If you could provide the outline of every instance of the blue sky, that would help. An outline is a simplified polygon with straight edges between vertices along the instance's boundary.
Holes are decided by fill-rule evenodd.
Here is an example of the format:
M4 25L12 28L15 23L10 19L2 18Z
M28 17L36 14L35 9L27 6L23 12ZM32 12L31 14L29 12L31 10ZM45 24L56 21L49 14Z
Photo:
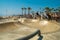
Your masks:
M40 9L38 8L43 8L47 6L52 7L54 7L55 8L60 6L60 0L0 0L0 16L15 15L21 14L21 8L23 7L27 7L25 8L30 7L32 8L32 10L37 11Z

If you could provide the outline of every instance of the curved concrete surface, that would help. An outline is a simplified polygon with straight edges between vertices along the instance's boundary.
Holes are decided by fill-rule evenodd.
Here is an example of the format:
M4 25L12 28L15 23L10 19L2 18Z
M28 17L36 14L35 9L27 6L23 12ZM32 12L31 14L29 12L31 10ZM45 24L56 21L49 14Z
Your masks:
M14 40L24 37L33 33L38 29L32 28L31 28L22 24L18 22L9 22L7 23L0 24L0 40Z
M0 32L5 32L3 31L7 32L5 31L10 31L15 29L18 28L15 24L18 24L14 22L8 22L6 23L0 24Z
M59 28L60 24L59 26L58 24L56 21L52 21L42 20L38 21L40 20L33 20L29 19L31 20L27 19L29 20L23 22L23 24L24 24L32 28L40 29L42 33L46 33L53 32L60 30L60 26ZM31 22L26 22L29 21Z
M33 29L31 30L27 28L26 29L18 31L19 30L8 32L0 33L0 40L15 40L20 38L25 37L28 35L30 35L30 34L35 32L37 30ZM23 29L23 28L22 27L22 29ZM27 32L27 30L28 30L28 31Z
M36 28L41 30L43 36L43 40L60 40L60 23L59 23L55 21L48 21L48 24L44 25L44 22L42 22L44 20L41 21L33 22L29 22L25 23L27 22L22 23L32 28ZM30 40L35 40L39 38L36 36ZM45 22L47 23L46 20ZM38 25L38 26L37 27L37 25Z
M26 22L28 23L24 22L23 23L22 25L20 22L13 22L2 24L0 24L0 40L14 40L18 38L20 38L24 36L29 35L31 33L35 32L37 30L35 29L40 29L42 33L43 37L43 40L60 40L60 23L58 23L54 21L50 22L52 21L48 21L48 25L46 21L42 22L43 21L38 21L36 22ZM31 40L38 40L38 36L36 34L36 36L30 39ZM46 25L42 25L44 23L46 22ZM42 23L42 24L41 24L41 23Z

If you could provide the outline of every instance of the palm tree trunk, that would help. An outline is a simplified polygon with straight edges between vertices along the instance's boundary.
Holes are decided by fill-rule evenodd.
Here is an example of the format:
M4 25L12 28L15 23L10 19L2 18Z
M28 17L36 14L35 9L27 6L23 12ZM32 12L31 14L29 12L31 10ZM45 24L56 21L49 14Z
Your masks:
M30 14L30 10L28 10L28 14Z
M22 11L22 16L23 14L23 9Z
M26 15L26 8L25 10L25 17Z

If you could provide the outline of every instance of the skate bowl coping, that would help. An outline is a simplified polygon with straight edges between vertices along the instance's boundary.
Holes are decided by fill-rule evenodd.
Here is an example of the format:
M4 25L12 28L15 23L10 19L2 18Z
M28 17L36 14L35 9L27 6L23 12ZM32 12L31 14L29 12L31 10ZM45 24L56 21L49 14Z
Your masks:
M37 35L39 36L39 39L37 40L42 40L43 36L41 34L40 30L38 30L33 33L24 37L17 39L18 40L28 40L32 38Z

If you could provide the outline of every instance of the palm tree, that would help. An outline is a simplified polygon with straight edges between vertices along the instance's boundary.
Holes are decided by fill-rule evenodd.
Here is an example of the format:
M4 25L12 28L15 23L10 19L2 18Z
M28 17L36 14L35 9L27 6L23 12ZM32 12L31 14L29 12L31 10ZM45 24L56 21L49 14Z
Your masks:
M56 8L55 7L54 12L60 12L60 7Z
M28 14L30 14L30 12L31 8L29 6L28 8Z
M51 13L53 9L54 8L45 7L45 12L47 13Z
M52 12L55 12L57 10L54 8L52 8Z
M60 7L59 8L58 6L57 11L60 12Z
M47 13L49 12L50 8L48 7L46 7L45 10Z
M26 12L27 8L24 8L25 12L25 16L26 16Z
M57 11L60 12L60 10Z
M22 9L22 14L23 16L23 12L24 8L20 8Z

